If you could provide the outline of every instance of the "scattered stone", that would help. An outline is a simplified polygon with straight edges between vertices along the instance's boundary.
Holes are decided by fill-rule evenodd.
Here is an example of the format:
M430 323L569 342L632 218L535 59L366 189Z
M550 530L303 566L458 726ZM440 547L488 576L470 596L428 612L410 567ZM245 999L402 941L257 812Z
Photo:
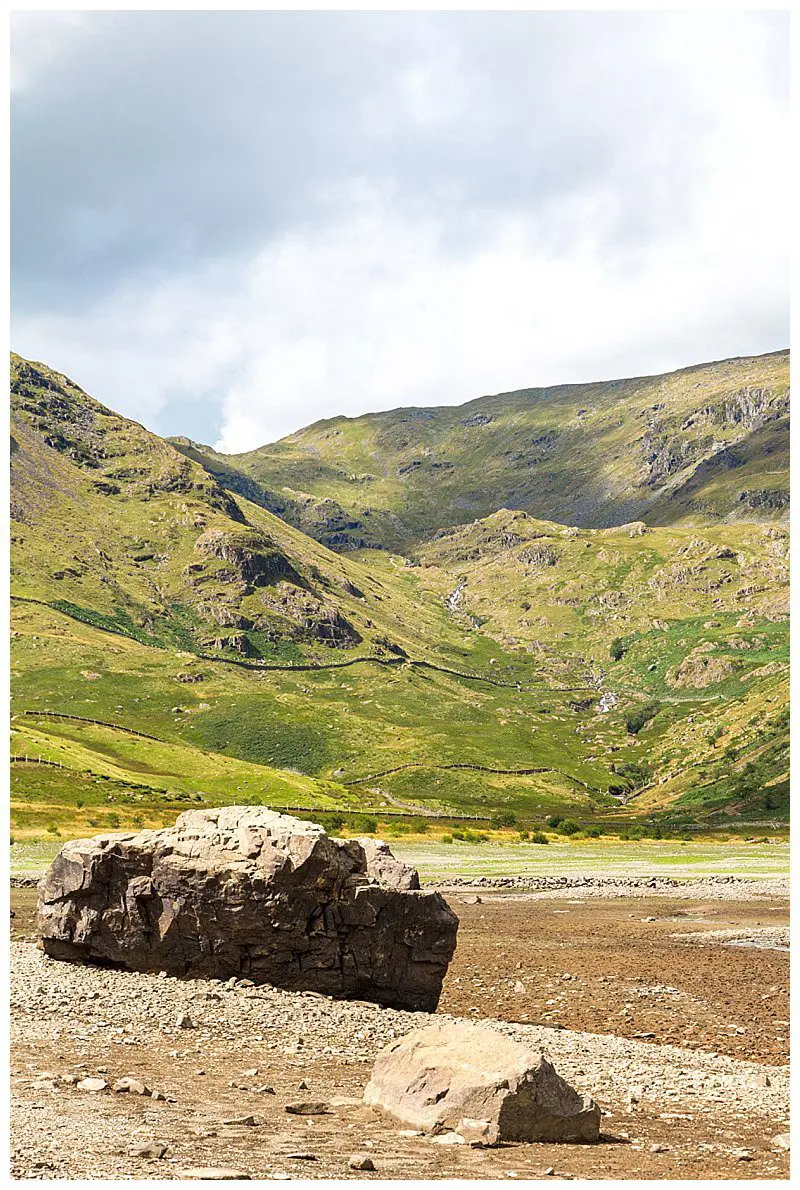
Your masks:
M285 1111L290 1114L308 1116L334 1114L330 1112L328 1104L320 1102L303 1102L285 1105Z
M222 1121L223 1125L230 1126L257 1127L263 1122L252 1115L245 1115L245 1116L229 1118Z
M561 1078L543 1055L488 1027L465 1022L438 1021L389 1044L378 1054L363 1100L409 1124L430 1131L456 1129L464 1118L497 1125L496 1141L596 1141L599 1135L601 1110L593 1100L582 1097Z
M222 1167L193 1167L178 1171L177 1178L187 1180L251 1180L250 1175L238 1169Z
M496 1123L485 1120L478 1120L467 1118L462 1118L459 1123L457 1131L464 1138L465 1142L475 1147L489 1147L497 1144L499 1137L499 1129Z
M164 1157L168 1147L166 1144L159 1142L142 1142L134 1145L128 1150L129 1156L151 1159L160 1159Z
M40 886L38 927L46 955L66 961L98 960L183 977L229 979L242 988L263 984L363 999L414 1011L436 1011L447 967L455 949L458 920L439 892L420 891L417 872L394 858L386 844L368 839L333 839L317 825L259 807L198 808L180 815L174 827L70 841L61 848ZM188 1014L181 1014L179 1028L192 1027ZM253 946L253 938L269 938L269 945Z
M364 1171L375 1171L376 1167L371 1157L367 1155L354 1155L349 1158L348 1167L353 1170Z
M455 1132L447 1132L449 1133L438 1134L431 1137L431 1142L441 1145L462 1145L466 1143L464 1137Z
M195 1026L189 1014L185 1012L178 1015L176 1023L176 1027L182 1029L193 1029Z
M149 1095L150 1092L145 1083L138 1079L126 1076L115 1081L112 1085L112 1091L119 1093L127 1092L132 1094L143 1095Z
M790 1149L790 1133L777 1134L772 1139L772 1146L777 1149L789 1151Z
M294 1152L292 1153L286 1154L287 1159L293 1160L310 1161L316 1161L317 1159L315 1154L308 1152Z
M257 1077L259 1073L259 1068L250 1068L242 1072L244 1078L250 1078Z
M109 1086L105 1079L89 1077L83 1079L77 1083L77 1089L82 1091L93 1092L100 1092L105 1090Z
M731 1155L741 1162L749 1162L753 1160L753 1157L750 1151L746 1149L733 1149Z

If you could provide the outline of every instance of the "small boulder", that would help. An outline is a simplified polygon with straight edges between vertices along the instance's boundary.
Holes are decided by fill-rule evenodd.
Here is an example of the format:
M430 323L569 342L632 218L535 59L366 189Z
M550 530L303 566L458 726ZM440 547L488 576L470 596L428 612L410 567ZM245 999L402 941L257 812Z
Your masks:
M581 1096L560 1077L544 1056L488 1027L465 1022L438 1021L389 1044L378 1055L364 1095L365 1103L383 1110L404 1123L437 1134L453 1131L485 1144L506 1141L597 1141L599 1134L601 1112L594 1100Z

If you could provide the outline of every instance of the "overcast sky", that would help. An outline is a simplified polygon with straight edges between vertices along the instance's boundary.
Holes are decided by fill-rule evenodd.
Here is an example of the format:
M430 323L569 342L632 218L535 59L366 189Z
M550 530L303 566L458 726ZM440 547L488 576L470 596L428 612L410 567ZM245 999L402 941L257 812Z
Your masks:
M13 347L66 373L100 400L164 434L183 433L231 452L251 449L322 417L414 404L450 404L513 388L659 372L694 362L773 350L788 344L787 21L781 14L719 12L442 14L147 12L17 14L13 34Z

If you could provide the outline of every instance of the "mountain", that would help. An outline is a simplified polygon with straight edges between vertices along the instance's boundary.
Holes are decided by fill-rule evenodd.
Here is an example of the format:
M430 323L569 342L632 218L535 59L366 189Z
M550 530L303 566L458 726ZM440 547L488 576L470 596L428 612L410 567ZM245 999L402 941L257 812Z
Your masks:
M388 412L326 419L272 444L241 455L222 455L185 439L173 439L177 448L206 467L226 489L246 496L338 551L372 546L404 551L432 531L487 516L501 508L519 509L539 518L582 527L608 527L639 519L653 525L785 518L788 506L788 351L700 365L663 375L596 383L530 389L480 398L459 406L399 409Z
M694 467L691 481L716 502L717 516L683 515L689 479L675 484L673 516L658 518L659 500L671 508L664 482L653 495L650 518L606 526L574 525L496 505L489 484L486 516L421 527L452 515L456 475L439 510L404 479L407 503L387 509L398 488L374 482L388 505L376 518L410 544L404 554L356 546L366 510L325 512L325 484L307 500L275 483L275 509L259 481L185 439L170 443L107 408L49 367L12 356L12 820L23 835L74 833L117 823L161 825L185 802L245 801L331 813L489 815L505 809L532 826L554 811L588 820L654 814L676 825L691 819L729 822L785 816L788 805L788 539L780 500L742 501L726 477L747 474L753 491L786 491L787 479L764 437L783 432L785 394L779 383L784 355L746 362L708 367L737 374L720 429L751 460L724 472ZM489 421L463 426L464 411L449 409L409 422L403 412L325 424L370 431L372 474L390 475L401 450L398 426L422 425L430 440L467 443L472 428L511 443L515 432ZM494 401L497 423L545 416L547 401L518 395L516 415L508 398L485 398L469 407ZM488 449L484 470L497 489L525 468ZM464 471L477 476L478 462L464 444ZM573 468L590 484L588 461L576 455ZM627 416L638 425L637 387ZM313 536L289 522L306 517Z

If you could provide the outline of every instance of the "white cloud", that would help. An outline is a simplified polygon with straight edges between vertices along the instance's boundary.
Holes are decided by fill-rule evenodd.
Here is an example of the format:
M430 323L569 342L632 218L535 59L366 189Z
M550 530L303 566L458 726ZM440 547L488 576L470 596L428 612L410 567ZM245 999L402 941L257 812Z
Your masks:
M511 45L508 20L497 25L495 40L464 36L437 59L417 38L379 95L357 95L358 126L372 139L382 164L370 173L364 141L347 168L346 108L330 124L344 139L327 147L338 166L314 181L321 207L303 207L294 220L256 222L234 252L193 232L189 217L204 197L192 183L191 204L167 211L161 234L197 247L172 262L123 260L90 298L81 289L80 268L67 268L57 301L17 312L15 349L63 369L98 398L159 430L213 440L229 452L251 449L321 417L414 404L448 404L507 389L660 371L702 360L775 349L787 343L787 118L783 91L780 25L752 14L662 17L649 33L620 14L606 27L574 13L572 26L541 24L539 90L522 91L527 65L524 43L508 61L508 79L486 72ZM112 241L127 191L124 186L105 206L62 215L71 251L86 238ZM163 191L155 172L145 214L155 220L177 177L174 160ZM225 173L233 222L246 183ZM325 96L300 121L320 134ZM276 149L273 190L281 185L280 154ZM498 141L506 124L512 130L507 147ZM68 300L74 273L76 303Z

